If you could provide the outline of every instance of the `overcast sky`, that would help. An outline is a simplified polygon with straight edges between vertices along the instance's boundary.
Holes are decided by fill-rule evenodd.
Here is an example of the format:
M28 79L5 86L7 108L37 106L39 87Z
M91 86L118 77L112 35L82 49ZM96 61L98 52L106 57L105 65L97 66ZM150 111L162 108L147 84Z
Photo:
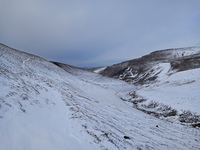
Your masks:
M169 48L195 46L200 44L200 0L0 0L0 42L14 48L34 54L50 60L62 62L77 66L85 67L110 65L116 63L126 60L136 58L156 50Z

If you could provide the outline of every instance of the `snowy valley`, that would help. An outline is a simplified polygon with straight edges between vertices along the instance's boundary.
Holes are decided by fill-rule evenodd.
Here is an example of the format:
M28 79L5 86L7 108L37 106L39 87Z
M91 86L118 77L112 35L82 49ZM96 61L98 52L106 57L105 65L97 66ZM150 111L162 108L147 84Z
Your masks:
M0 145L2 150L42 150L46 149L51 150L64 150L68 149L73 150L112 150L131 150L135 149L142 150L165 149L190 150L196 150L200 149L200 141L199 118L200 98L199 91L200 81L199 77L200 73L199 58L200 52L200 48L189 48L177 50L173 50L173 56L165 54L160 50L159 60L154 60L155 56L146 59L150 65L138 66L142 61L138 60L128 61L121 64L103 68L98 74L87 70L60 63L51 62L40 57L17 50L11 48L0 43L0 85L1 89L0 94ZM191 110L196 120L188 121L180 121L180 116L182 111ZM176 115L166 116L162 115L158 116L155 114L165 113L165 110L160 109L162 104L176 110ZM179 66L180 62L183 63L193 62L183 68ZM119 79L127 81L128 82L120 81Z

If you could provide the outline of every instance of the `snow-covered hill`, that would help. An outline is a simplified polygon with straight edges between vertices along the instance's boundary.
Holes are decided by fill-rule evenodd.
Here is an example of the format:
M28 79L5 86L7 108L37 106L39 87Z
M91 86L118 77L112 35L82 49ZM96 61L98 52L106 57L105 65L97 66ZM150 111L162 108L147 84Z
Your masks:
M200 149L200 130L189 126L184 126L166 121L147 114L135 108L123 99L131 99L130 93L136 90L136 87L127 83L109 78L103 77L100 75L70 66L58 63L52 63L42 58L16 50L1 44L0 47L0 85L1 89L0 94L0 149L5 150L22 150L33 149L42 150L46 149L51 150L64 150L68 149L72 150L115 149L185 149Z
M199 90L200 84L200 47L190 47L186 48L171 49L156 51L140 58L124 62L107 67L101 74L120 79L138 86L137 89L132 94L132 99L128 102L134 103L138 109L150 114L152 114L160 118L164 116L166 120L175 121L173 120L179 121L183 124L189 124L195 126L200 126L200 94ZM182 119L183 114L186 118L187 115L187 119Z
M200 68L200 47L190 47L186 48L181 48L173 49L161 50L153 52L140 58L135 59L127 61L121 63L106 67L101 73L103 75L116 78L120 78L121 79L129 82L130 81L135 83L136 84L141 84L157 79L155 78L149 78L148 75L149 74L145 75L144 74L148 73L151 68L160 63L170 63L173 69L180 71L197 68Z

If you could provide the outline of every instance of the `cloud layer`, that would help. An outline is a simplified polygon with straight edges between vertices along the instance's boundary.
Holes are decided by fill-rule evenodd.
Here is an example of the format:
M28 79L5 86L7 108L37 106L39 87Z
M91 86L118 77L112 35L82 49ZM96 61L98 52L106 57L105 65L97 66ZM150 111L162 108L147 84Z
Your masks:
M72 65L84 66L108 65L124 60L136 58L155 50L176 47L194 46L200 43L200 0L171 0L167 1L153 0L128 0L124 1L118 0L99 0L95 1L91 0L19 0L0 0L0 42L21 50L41 56L47 59L68 63Z

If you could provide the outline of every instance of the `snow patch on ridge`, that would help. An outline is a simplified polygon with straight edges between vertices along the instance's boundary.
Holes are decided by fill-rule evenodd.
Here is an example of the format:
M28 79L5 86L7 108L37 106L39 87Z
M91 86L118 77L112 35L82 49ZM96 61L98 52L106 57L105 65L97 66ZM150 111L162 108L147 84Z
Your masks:
M98 73L102 73L101 72L106 69L106 67L102 67L102 68L97 69L92 72Z

